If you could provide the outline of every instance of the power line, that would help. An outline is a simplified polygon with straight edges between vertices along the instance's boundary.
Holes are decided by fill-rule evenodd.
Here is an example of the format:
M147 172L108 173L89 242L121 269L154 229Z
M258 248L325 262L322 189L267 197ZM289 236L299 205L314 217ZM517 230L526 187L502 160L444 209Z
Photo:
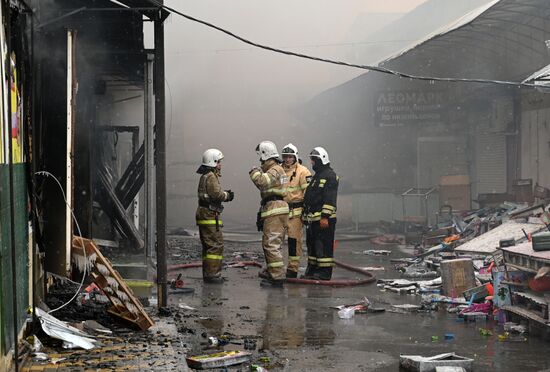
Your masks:
M331 43L304 44L298 45L289 45L277 47L280 48L319 48L332 47L353 46L351 47L362 45L376 45L386 43L401 43L412 42L415 40L383 40L379 41L373 41L353 42ZM173 52L169 52L169 54L184 54L207 53L237 52L246 51L254 51L259 49L257 48L226 48L222 49L185 50Z
M423 76L405 73L378 66L363 65L313 56L281 49L257 43L244 38L230 31L200 19L188 15L168 6L162 4L155 0L150 0L151 2L164 9L194 22L201 24L219 31L232 37L246 44L259 48L281 54L337 65L373 71L398 77L431 82L439 81L440 82L456 82L473 83L490 84L520 87L518 86L537 87L539 86L529 83L508 81L487 79L467 78L437 77Z

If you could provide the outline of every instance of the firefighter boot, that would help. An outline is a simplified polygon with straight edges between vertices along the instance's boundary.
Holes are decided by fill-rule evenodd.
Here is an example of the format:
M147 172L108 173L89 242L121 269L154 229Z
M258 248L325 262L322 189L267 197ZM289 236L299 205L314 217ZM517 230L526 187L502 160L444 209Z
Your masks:
M313 275L313 279L327 281L331 280L333 267L322 267L317 269Z

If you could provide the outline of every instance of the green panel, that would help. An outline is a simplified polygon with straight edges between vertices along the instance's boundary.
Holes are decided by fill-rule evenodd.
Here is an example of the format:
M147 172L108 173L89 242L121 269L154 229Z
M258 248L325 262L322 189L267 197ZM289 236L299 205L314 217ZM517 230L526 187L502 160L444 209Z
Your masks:
M16 255L17 291L19 330L23 326L27 317L27 310L29 307L29 230L29 202L27 188L26 163L14 164L14 189L15 211L15 237L17 256Z
M0 270L2 277L1 293L2 301L2 317L1 321L3 338L0 341L0 350L4 356L13 344L13 330L12 301L13 297L12 290L12 284L11 255L10 208L9 167L6 165L0 165L0 258Z
M2 280L0 287L0 303L2 307L0 314L0 324L2 337L0 341L0 350L4 356L13 344L13 308L12 265L11 232L10 190L9 179L9 165L0 165L0 276ZM17 164L13 165L14 219L15 240L16 252L16 282L18 318L18 330L23 326L26 316L26 311L29 305L28 300L29 295L28 270L28 203L25 164Z

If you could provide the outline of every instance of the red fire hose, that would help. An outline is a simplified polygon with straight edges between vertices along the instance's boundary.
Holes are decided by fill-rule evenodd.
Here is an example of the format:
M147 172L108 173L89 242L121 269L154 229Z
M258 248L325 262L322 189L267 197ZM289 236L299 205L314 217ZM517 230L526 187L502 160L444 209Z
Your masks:
M355 286L368 284L374 282L376 279L372 273L366 270L335 260L335 265L351 271L356 272L366 276L366 278L361 280L348 280L342 279L325 281L325 280L302 279L294 278L290 278L285 280L286 283L297 284L322 285L323 286ZM172 271L182 269L202 267L202 262L196 262L192 263L173 265L168 267L168 271ZM261 263L254 261L237 261L228 264L232 267L245 267L247 266L262 267Z

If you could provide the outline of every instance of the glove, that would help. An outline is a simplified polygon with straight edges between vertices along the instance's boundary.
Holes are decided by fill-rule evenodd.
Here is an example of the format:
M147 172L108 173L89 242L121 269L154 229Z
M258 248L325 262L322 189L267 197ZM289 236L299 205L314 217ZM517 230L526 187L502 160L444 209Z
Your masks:
M329 226L329 222L328 218L324 217L322 219L321 217L320 224L320 228L323 229L327 229Z
M249 174L253 174L254 172L259 171L261 172L261 168L257 166L254 166L249 172Z
M234 192L231 190L225 190L225 191L228 195L226 201L229 202L233 200L234 200Z

